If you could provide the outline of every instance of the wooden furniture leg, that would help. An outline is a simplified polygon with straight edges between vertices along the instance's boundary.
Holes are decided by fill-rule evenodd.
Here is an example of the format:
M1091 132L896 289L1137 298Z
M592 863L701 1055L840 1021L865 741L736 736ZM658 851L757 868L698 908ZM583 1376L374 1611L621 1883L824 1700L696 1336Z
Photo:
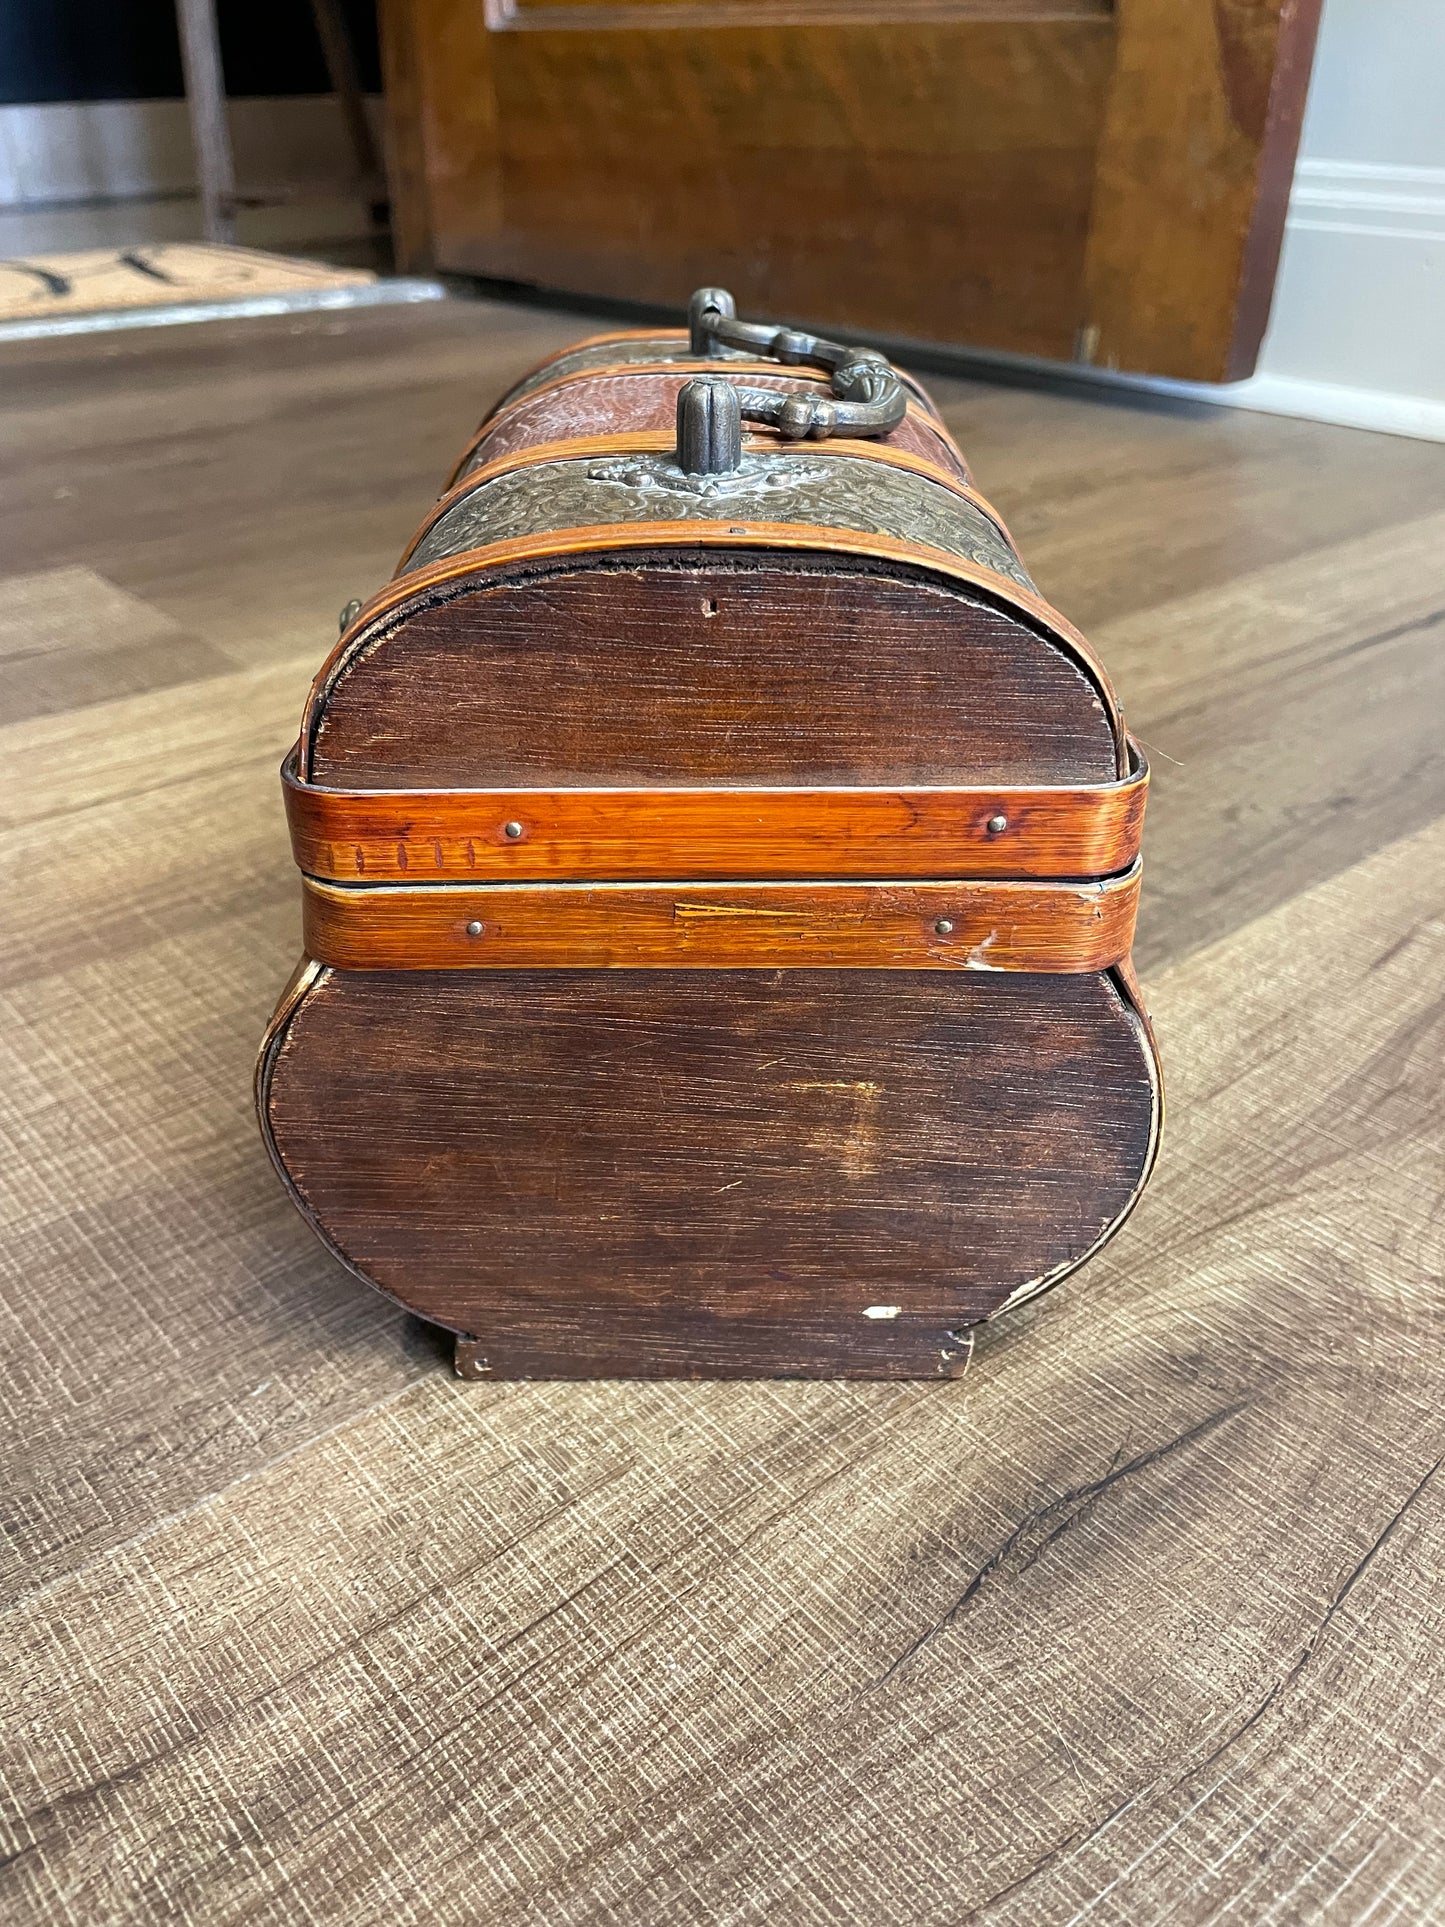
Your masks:
M340 105L355 162L357 177L375 222L384 219L387 199L384 174L368 117L355 54L339 0L309 0L331 85Z
M236 209L234 165L226 111L225 89L214 0L177 0L177 17L183 57L187 104L196 154L205 239L226 245L234 242Z

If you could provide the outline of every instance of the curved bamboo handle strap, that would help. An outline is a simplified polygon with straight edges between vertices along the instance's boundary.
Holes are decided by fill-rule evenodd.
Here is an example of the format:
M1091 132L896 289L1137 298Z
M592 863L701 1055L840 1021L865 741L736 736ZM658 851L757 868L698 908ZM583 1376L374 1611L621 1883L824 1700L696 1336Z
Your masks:
M349 886L304 879L304 939L307 956L332 967L357 970L556 969L743 969L830 968L1095 973L1119 964L1131 947L1139 884L1138 863L1122 875L1094 882L938 881L747 883L518 883Z
M707 878L912 877L1091 879L1126 871L1138 855L1149 775L1144 755L1131 737L1129 775L1115 782L1070 786L919 786L838 788L652 788L429 790L341 789L303 782L294 750L281 770L296 862L310 877L347 884Z

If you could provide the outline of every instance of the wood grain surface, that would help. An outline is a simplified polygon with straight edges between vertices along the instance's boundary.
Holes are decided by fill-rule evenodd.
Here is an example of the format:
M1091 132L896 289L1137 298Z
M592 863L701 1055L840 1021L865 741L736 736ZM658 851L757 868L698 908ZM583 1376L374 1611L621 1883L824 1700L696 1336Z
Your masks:
M597 5L591 0L384 0L405 258L437 267L587 294L675 304L701 284L730 287L745 314L1211 380L1233 379L1252 370L1272 293L1320 0L1084 0L921 0L903 7L858 0L643 0Z
M752 882L512 883L359 887L302 880L305 953L316 960L346 969L684 968L773 970L791 967L1057 972L1106 970L1128 956L1135 924L1140 875L1137 865L1120 876L1088 882L972 880Z
M1130 778L1072 787L798 788L410 790L329 788L300 782L293 755L282 770L293 855L304 874L329 881L473 881L611 878L880 876L1096 877L1128 868L1140 850L1148 777L1142 756Z
M1 647L0 1173L5 1507L0 1665L0 1917L22 1923L781 1923L1108 1923L1431 1923L1445 1882L1442 1679L1442 970L1445 966L1445 761L1440 750L1445 453L1433 446L1228 411L939 382L940 401L1041 586L1097 643L1155 765L1140 955L1170 1074L1171 1125L1158 1175L1130 1224L1081 1278L991 1328L952 1384L460 1385L428 1330L361 1288L316 1244L275 1181L250 1117L255 1042L299 946L299 906L275 773L341 604L383 581L426 493L492 395L580 330L577 316L441 302L433 308L227 323L5 347L5 610L30 612Z
M390 972L319 972L273 1035L259 1082L271 1140L300 1202L342 1258L412 1309L477 1342L477 1377L951 1378L969 1367L974 1340L967 1328L1005 1303L1040 1291L1097 1246L1134 1202L1158 1144L1158 1086L1136 1014L1109 976L807 971L566 971L493 974L446 971L407 981Z
M1086 655L1060 646L1061 620L1021 587L941 554L925 574L911 545L882 536L754 522L742 525L656 522L592 526L472 548L394 582L358 616L316 677L301 729L301 775L332 786L463 786L482 769L498 784L796 783L1103 782L1126 772L1127 750L1108 683Z

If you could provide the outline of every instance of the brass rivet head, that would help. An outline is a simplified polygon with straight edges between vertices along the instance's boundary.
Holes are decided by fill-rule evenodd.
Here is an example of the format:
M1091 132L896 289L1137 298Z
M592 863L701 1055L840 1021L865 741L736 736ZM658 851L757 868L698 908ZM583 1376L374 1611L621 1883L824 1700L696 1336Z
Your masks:
M938 919L933 926L935 933L941 936L948 936L954 931L953 921L946 919Z
M479 937L483 934L484 926L482 922L477 920L471 920L466 926L466 932L467 936L474 939Z
M1002 834L1008 828L1008 820L1005 814L1000 813L992 816L987 821L986 828L989 835L994 836Z
M505 823L503 827L505 837L513 840L521 838L523 834L523 826L521 822L514 820Z

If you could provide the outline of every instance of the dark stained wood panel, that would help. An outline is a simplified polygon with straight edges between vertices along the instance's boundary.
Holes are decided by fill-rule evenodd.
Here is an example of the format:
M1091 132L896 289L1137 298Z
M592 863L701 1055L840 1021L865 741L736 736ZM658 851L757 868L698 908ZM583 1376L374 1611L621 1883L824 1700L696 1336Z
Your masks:
M1136 1020L1107 978L816 972L569 972L328 974L300 1005L278 1045L266 1102L277 1149L301 1196L352 1264L438 1321L476 1334L499 1375L946 1372L968 1347L948 1334L1081 1256L1131 1200L1153 1136L1155 1095Z
M425 0L421 16L434 255L443 266L629 298L678 303L697 285L729 285L746 311L938 339L959 338L1067 358L1083 320L1082 283L1095 151L1103 128L1114 33L1106 18L1057 22L820 26L650 32L484 34L481 14ZM445 65L429 51L438 32L451 52Z
M1070 658L1002 612L961 591L866 566L784 563L767 556L700 557L681 552L657 562L562 563L546 579L452 594L368 650L329 688L309 752L312 780L345 787L535 784L892 783L1109 781L1118 768L1114 734L1095 685Z

